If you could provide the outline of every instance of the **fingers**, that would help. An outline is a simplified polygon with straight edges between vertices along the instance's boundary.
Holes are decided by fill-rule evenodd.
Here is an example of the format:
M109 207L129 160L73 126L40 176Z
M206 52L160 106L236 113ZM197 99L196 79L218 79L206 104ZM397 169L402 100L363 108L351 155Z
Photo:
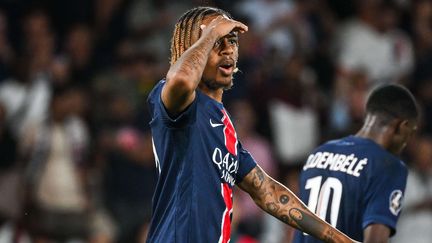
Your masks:
M236 21L237 22L237 26L233 29L236 30L240 31L240 33L244 33L248 31L248 26L247 26L244 24L240 22Z
M228 21L232 22L235 26L234 26L233 30L240 31L242 33L247 32L248 30L248 26L238 21L231 19L230 19L225 16L224 16Z
M209 26L214 26L216 27L222 25L227 24L226 34L234 30L235 31L239 31L240 33L244 33L248 31L248 26L238 21L231 19L224 15L220 15L213 19L208 25ZM201 30L204 30L207 26L203 24L201 25L200 26Z
M231 19L229 19L225 17L227 21L232 22L230 23L234 25L234 27L230 30L235 30L241 32L239 33L244 33L248 31L248 26L247 26L244 24L238 21Z
M231 19L224 15L222 16L218 16L218 18L220 17L222 19L233 24L235 26L231 29L233 30L239 31L242 33L248 31L248 26L238 21Z

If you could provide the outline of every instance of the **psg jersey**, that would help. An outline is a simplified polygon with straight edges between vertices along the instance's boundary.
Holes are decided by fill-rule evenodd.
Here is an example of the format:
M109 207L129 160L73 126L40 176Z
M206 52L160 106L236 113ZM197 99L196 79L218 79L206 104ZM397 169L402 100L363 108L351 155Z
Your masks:
M390 227L392 236L395 232L397 220L401 209L408 171L404 163L395 156L387 151L371 140L354 136L349 136L338 140L330 141L319 147L310 155L303 167L300 178L300 197L309 209L338 229L357 241L363 241L363 230L370 224L382 224ZM322 242L308 235L296 230L294 243L305 243Z
M183 113L174 119L169 116L161 100L161 92L166 80L162 80L154 88L148 98L148 102L152 118L150 124L153 142L153 147L158 175L158 179L153 200L153 214L147 242L156 243L199 243L204 242L225 243L229 242L230 236L232 205L232 189L235 184L240 182L257 164L250 154L242 148L230 118L223 105L197 90L195 100Z

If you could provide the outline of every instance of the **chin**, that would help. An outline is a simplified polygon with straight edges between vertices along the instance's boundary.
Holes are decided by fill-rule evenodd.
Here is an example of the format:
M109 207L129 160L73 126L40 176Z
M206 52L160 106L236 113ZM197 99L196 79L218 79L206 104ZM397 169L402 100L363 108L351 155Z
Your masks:
M224 86L224 90L230 90L233 86L234 84L232 79L228 85Z
M233 82L232 78L229 80L224 80L226 81L217 82L221 85L219 86L225 90L228 90L232 88L233 84Z
M219 78L215 80L204 80L205 85L209 88L214 90L222 88L222 89L226 90L230 89L233 85L233 78L231 77L229 78L225 77L223 78Z
M216 82L220 84L222 85L220 86L228 87L229 89L232 85L233 87L233 75L229 75L231 76L226 76L218 77Z

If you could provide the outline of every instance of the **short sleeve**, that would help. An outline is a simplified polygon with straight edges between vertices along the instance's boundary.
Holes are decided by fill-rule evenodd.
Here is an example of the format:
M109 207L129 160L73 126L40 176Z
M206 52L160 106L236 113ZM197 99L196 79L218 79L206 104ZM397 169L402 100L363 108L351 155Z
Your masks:
M239 162L239 168L236 177L236 184L239 184L243 179L252 169L256 167L257 163L256 162L252 156L247 150L243 148L243 147L240 141L238 144Z
M369 225L375 223L387 225L391 230L391 235L394 235L396 231L396 226L402 207L402 203L406 185L407 177L407 170L401 161L398 161L386 159L382 159L376 163L381 165L374 169L374 175L370 180L368 184L368 190L366 193L366 207L363 219L363 223L362 227L365 228Z
M162 122L166 126L170 128L182 128L187 126L195 122L195 118L197 103L197 99L195 99L189 107L179 115L176 118L170 117L162 101L161 96L162 89L165 84L165 80L161 80L153 89L149 95L147 100L150 110L151 119L150 124L157 122Z

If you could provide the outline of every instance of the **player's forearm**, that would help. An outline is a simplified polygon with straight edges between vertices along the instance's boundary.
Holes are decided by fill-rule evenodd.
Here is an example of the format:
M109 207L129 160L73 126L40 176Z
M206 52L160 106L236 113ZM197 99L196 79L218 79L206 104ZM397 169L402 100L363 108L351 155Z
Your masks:
M262 199L261 206L265 211L271 214L280 220L304 232L314 236L317 238L326 242L354 242L338 230L334 228L311 212L291 191L282 185L270 178L267 178L267 193Z
M341 232L334 228L311 212L290 190L274 180L266 174L258 166L248 175L248 179L251 183L243 188L248 191L258 206L283 222L326 242L353 242L352 240Z
M208 59L209 54L218 38L214 35L210 33L204 36L203 36L191 47L183 53L180 57L170 68L167 74L167 82L173 85L185 86L190 91L194 91L197 87L200 81L205 67Z
M185 109L190 104L191 104L195 96L195 91L201 80L202 75L208 59L208 57L214 45L216 38L210 33L203 36L191 47L183 53L180 57L170 68L166 77L166 84L162 91L161 98L169 114L175 116Z

